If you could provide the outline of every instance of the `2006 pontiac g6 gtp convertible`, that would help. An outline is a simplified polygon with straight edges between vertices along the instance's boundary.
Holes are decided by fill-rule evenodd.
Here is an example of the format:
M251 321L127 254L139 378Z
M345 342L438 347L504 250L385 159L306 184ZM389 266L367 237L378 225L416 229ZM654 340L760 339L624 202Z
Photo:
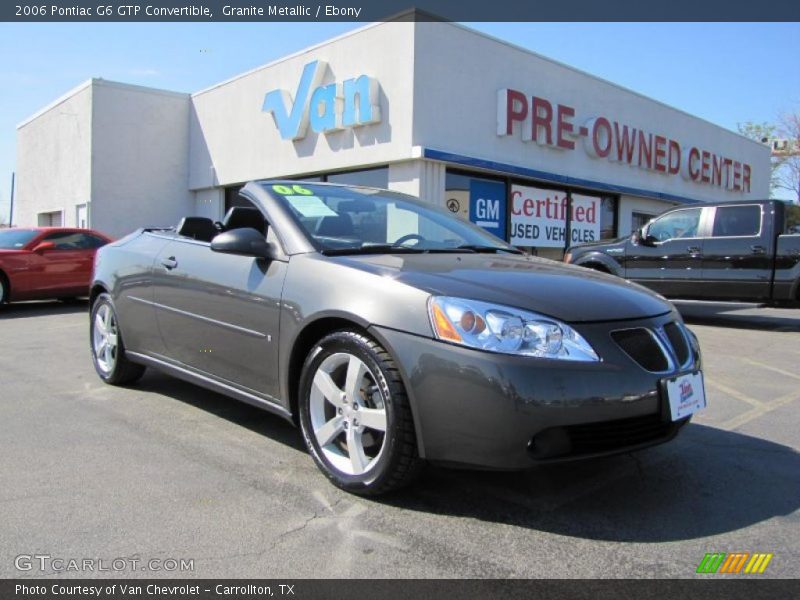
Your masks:
M247 183L242 193L254 206L232 208L220 224L201 217L185 217L175 229L142 229L98 251L91 291L91 353L97 373L107 384L132 384L149 366L271 411L298 424L315 463L334 484L357 494L381 494L411 482L426 461L495 469L520 469L543 463L629 451L670 440L705 403L698 342L669 302L644 288L612 276L525 255L490 234L431 205L397 193L377 189L285 181Z

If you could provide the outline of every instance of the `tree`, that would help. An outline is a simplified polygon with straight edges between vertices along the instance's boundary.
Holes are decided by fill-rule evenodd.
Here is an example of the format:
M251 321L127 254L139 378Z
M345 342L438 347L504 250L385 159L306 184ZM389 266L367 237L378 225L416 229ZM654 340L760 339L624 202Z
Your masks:
M800 112L782 114L777 128L779 137L787 140L787 148L782 157L781 167L777 173L776 188L791 192L794 200L800 204Z
M766 122L756 123L750 121L743 123L738 123L737 126L739 133L755 141L768 145L775 137L777 126ZM780 172L785 159L783 157L772 155L771 160L770 187L770 196L774 197L777 190L781 189L781 184Z

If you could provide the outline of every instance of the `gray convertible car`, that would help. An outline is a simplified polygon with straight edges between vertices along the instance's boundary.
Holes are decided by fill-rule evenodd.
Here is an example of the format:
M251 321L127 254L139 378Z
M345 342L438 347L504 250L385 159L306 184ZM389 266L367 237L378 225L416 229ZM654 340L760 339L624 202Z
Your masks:
M356 494L380 494L410 483L426 462L494 469L521 469L544 463L630 451L670 440L705 403L698 342L670 303L654 293L616 277L529 256L476 227L418 199L385 190L289 181L263 181L247 183L242 193L254 206L232 208L220 224L201 217L185 217L176 228L140 230L99 250L91 289L90 350L98 376L111 385L131 384L148 366L270 411L298 424L314 461L333 484Z

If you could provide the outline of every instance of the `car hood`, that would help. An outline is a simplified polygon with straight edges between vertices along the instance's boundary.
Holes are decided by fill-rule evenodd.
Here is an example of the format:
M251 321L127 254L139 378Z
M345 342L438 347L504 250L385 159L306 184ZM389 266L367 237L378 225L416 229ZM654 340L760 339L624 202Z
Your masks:
M344 256L327 259L344 265L398 281L436 295L462 297L535 311L566 322L593 322L644 318L667 313L673 309L672 305L662 297L643 287L620 278L583 268L534 257L492 254L396 254L390 255Z

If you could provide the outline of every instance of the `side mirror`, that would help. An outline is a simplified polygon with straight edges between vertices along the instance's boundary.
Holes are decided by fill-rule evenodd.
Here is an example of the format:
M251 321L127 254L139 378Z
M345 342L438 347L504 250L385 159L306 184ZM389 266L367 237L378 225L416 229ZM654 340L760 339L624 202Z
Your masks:
M649 235L644 235L640 240L640 244L644 246L652 247L656 246L658 240L656 237Z
M33 252L38 254L42 254L47 251L54 250L56 247L54 242L48 241L43 241L33 248Z
M240 228L221 233L214 237L211 242L211 249L215 252L253 257L267 259L271 259L275 257L275 250L271 244L267 242L263 234L252 228Z
M633 242L644 246L653 247L659 241L655 236L649 235L647 226L635 231L631 238Z

